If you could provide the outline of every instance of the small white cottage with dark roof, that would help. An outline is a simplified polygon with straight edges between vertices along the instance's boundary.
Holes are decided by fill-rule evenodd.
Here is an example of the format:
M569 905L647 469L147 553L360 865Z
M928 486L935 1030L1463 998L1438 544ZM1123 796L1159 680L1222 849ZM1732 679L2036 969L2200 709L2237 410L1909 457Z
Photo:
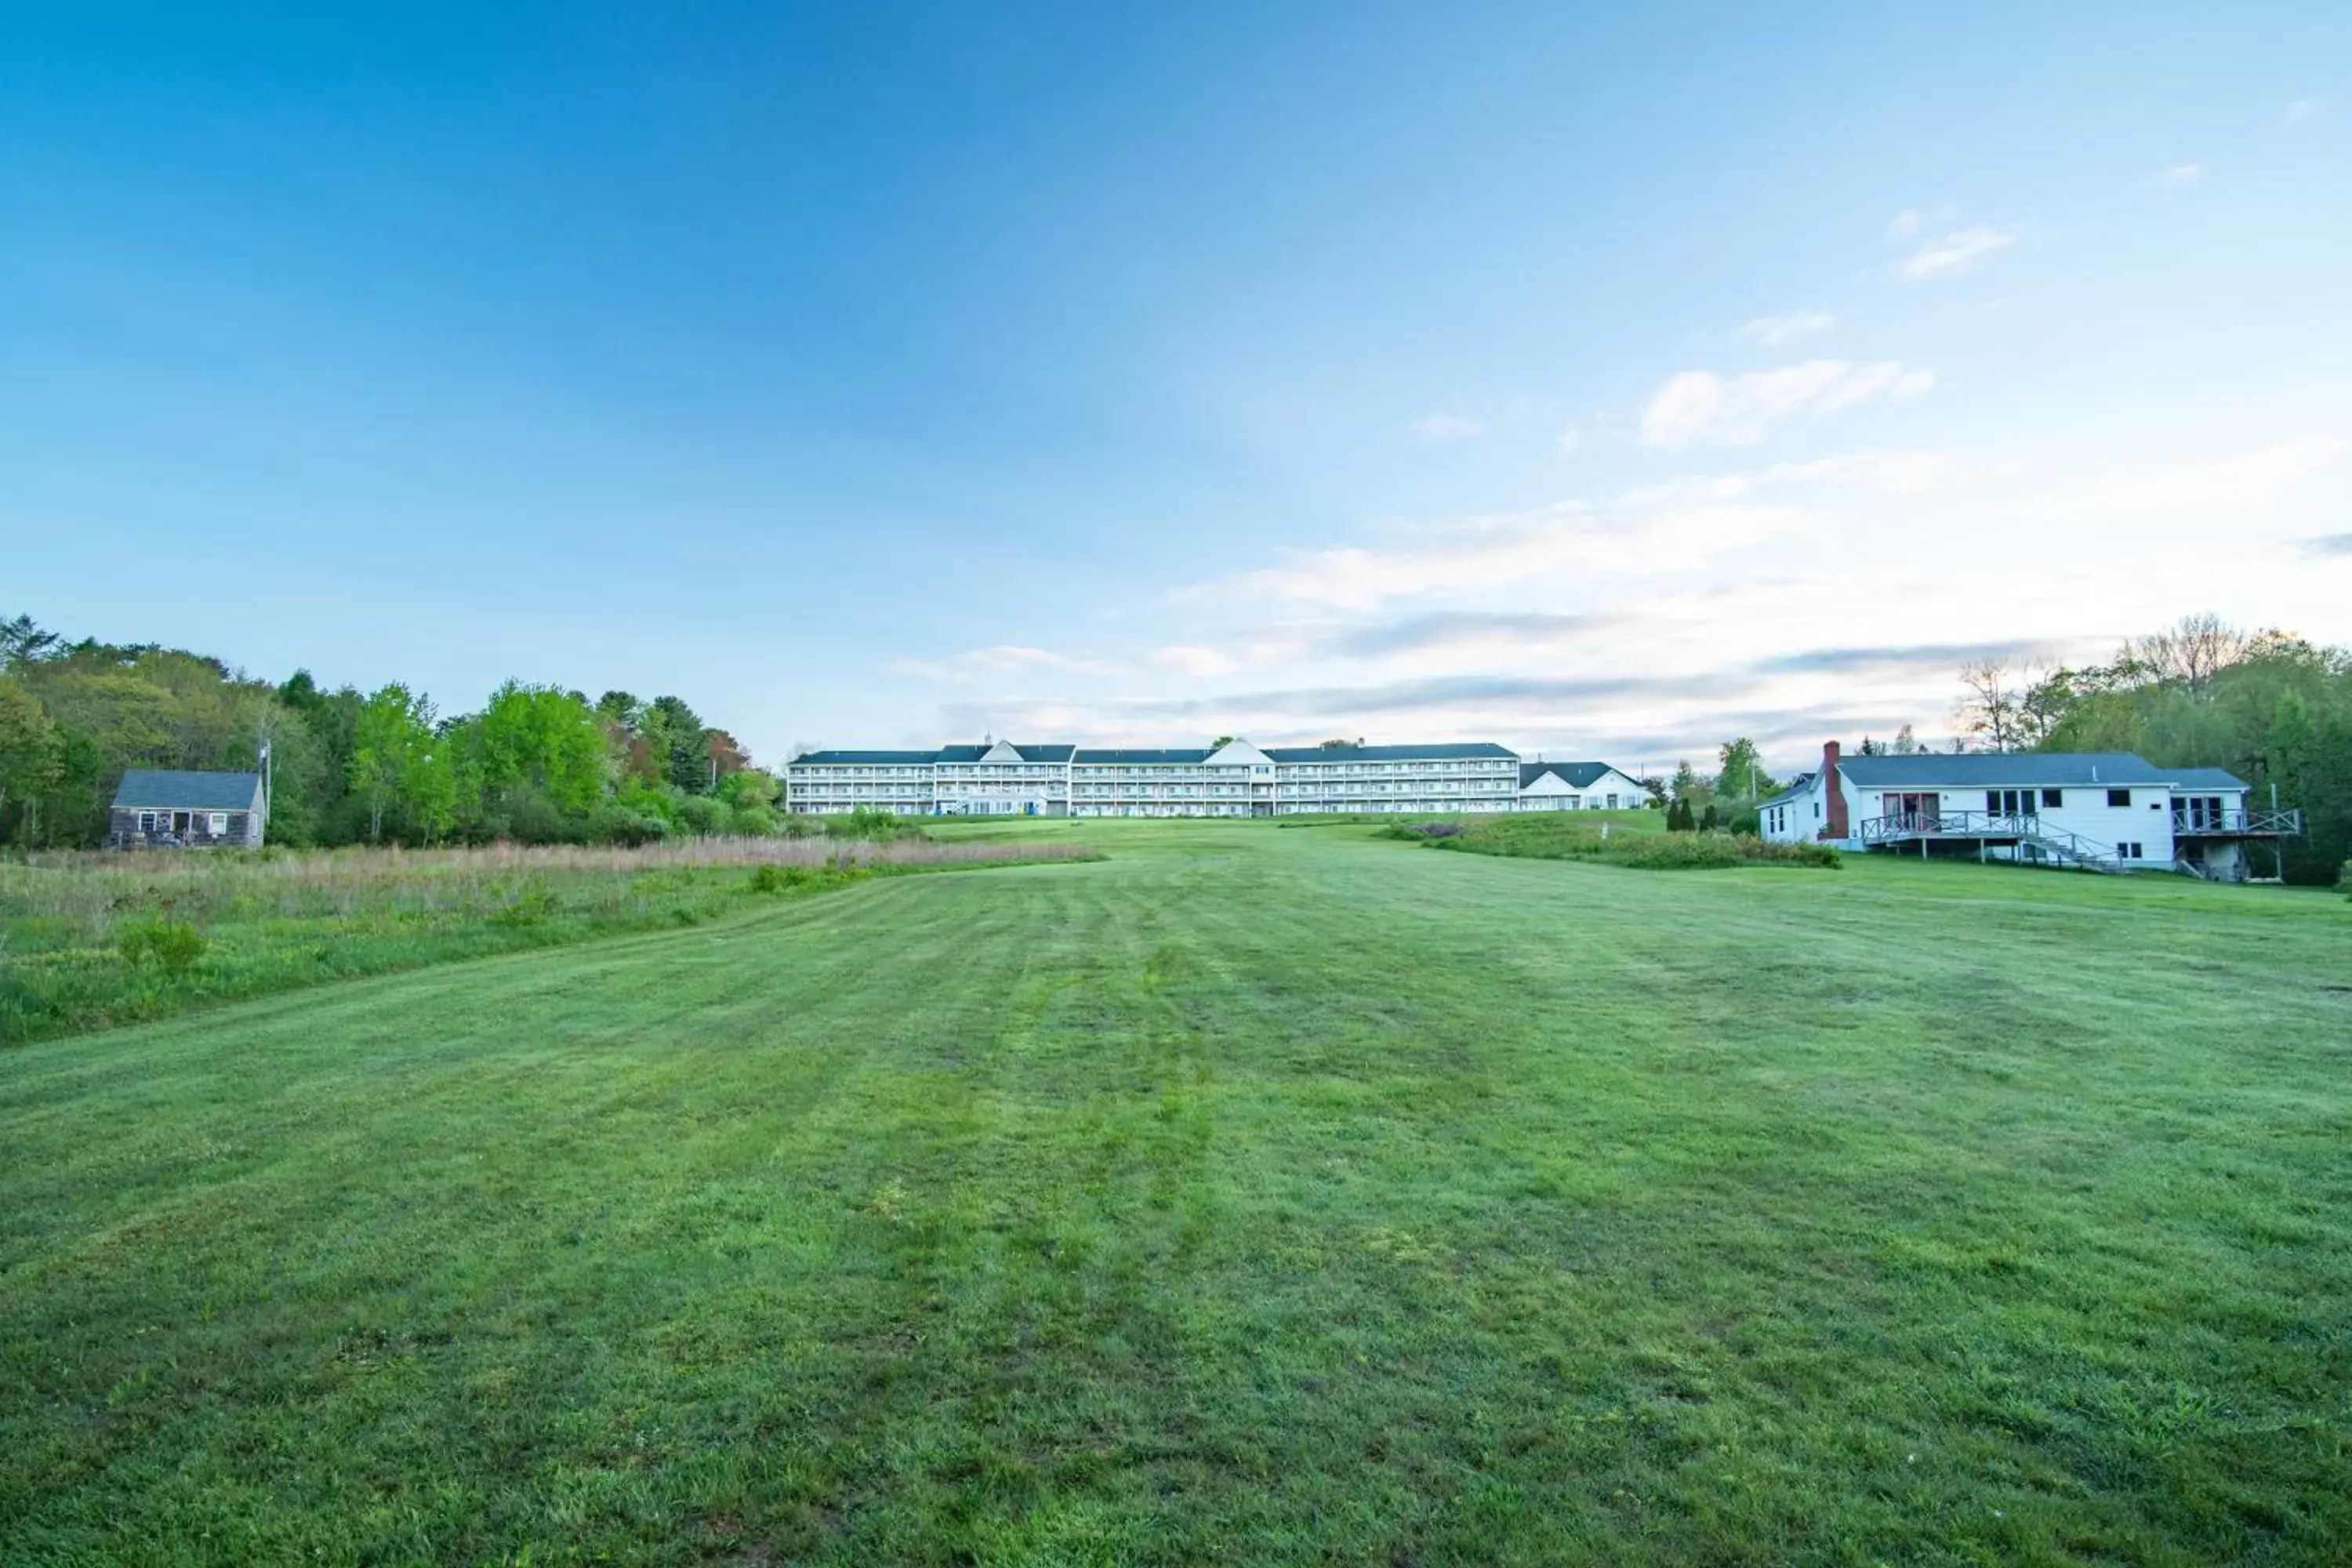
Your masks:
M1631 809L1648 804L1648 790L1637 780L1604 762L1536 762L1520 763L1517 809L1523 810Z
M216 847L259 847L264 841L268 806L263 779L258 773L172 770L131 769L125 772L113 800L108 846L114 848Z

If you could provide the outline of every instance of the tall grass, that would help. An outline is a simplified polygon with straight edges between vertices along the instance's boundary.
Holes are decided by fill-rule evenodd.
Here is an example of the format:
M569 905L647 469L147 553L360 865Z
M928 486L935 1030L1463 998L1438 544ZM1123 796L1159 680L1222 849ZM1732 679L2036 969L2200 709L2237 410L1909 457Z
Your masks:
M0 1044L165 1015L202 1002L257 994L333 978L718 918L761 898L804 895L878 875L1094 858L1083 845L1007 842L939 842L914 836L877 840L710 838L635 848L512 846L421 850L353 848L250 854L59 852L0 865ZM188 956L177 963L145 962L164 952Z

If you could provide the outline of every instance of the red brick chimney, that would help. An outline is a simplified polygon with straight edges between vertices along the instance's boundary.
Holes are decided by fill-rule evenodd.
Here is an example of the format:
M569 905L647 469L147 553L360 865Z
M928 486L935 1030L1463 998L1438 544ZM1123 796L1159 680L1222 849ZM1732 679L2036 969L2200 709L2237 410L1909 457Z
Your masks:
M1817 835L1817 838L1843 840L1850 836L1847 806L1843 794L1839 768L1841 752L1839 742L1833 740L1824 742L1820 777L1826 795L1825 824Z

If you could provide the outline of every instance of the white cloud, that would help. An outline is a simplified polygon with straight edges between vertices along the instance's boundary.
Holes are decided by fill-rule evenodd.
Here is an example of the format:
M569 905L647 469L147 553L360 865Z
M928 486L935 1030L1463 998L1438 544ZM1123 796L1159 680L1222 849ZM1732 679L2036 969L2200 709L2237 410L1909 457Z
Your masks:
M1771 371L1726 377L1702 371L1682 373L1668 379L1652 397L1642 416L1643 440L1652 447L1672 450L1705 442L1750 446L1760 441L1777 426L1792 419L1821 417L1882 396L1908 397L1923 394L1934 385L1933 372L1909 369L1897 361L1859 362L1822 359Z
M1425 416L1414 421L1410 428L1415 438L1429 444L1446 444L1475 439L1485 433L1485 426L1476 421L1441 412Z
M2071 520L2121 520L2185 513L2211 514L2215 528L2229 530L2229 514L2249 506L2270 501L2338 461L2347 452L2347 442L2334 436L2314 436L2293 440L2240 457L2209 463L2116 471L2084 491L2046 499L2038 509L2042 515Z
M1836 317L1828 311L1804 310L1780 315L1761 317L1749 321L1738 331L1740 338L1768 346L1775 346L1804 336L1829 331L1836 326Z
M1640 576L1696 569L1720 554L1794 526L1798 514L1782 508L1731 504L1696 505L1629 520L1606 519L1582 501L1566 501L1534 511L1464 519L1416 531L1394 545L1290 552L1285 563L1179 591L1181 603L1226 598L1315 605L1343 612L1365 612L1396 599L1471 597L1498 591L1528 592L1534 584L1570 576L1587 584L1598 574Z
M2144 181L2143 187L2151 189L2176 188L2195 184L2200 181L2205 171L2201 163L2192 162L2166 169Z
M889 668L940 681L959 684L982 677L1002 677L1039 671L1094 675L1112 673L1118 666L1109 661L1024 645L1000 645L967 651L944 660L900 659Z
M2290 128L2299 125L2317 117L2326 110L2328 102L2324 99L2315 97L2292 100L2285 107L2284 114L2284 125Z
M1170 645L1154 649L1147 656L1146 662L1152 668L1185 677L1202 678L1228 674L1241 667L1231 655L1211 647L1188 645Z
M1899 272L1904 280L1915 282L1937 280L1960 276L1976 268L1989 255L2015 242L2016 235L1985 227L1972 227L1956 230L1927 242L1900 266Z
M1959 466L1937 452L1896 449L1856 453L1772 466L1758 471L1684 478L1631 490L1624 499L1628 506L1651 507L1739 500L1761 489L1805 487L1837 487L1882 495L1921 494L1950 482L1960 474Z
M1583 433L1575 426L1563 428L1556 438L1557 448L1563 454L1573 455L1580 450L1584 442Z
M1884 232L1886 239L1891 242L1906 239L1917 234L1926 223L1927 215L1919 208L1906 208L1899 212L1891 219Z

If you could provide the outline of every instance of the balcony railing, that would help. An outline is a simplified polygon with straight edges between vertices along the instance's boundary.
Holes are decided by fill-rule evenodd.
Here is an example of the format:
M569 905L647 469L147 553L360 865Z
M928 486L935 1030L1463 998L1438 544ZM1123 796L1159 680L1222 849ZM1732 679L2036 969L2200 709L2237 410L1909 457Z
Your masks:
M2031 812L2001 813L1959 810L1891 814L1860 822L1856 836L1866 843L1931 837L2018 837L2037 836L2042 832L2038 816Z
M2175 807L2171 826L2175 837L2295 836L2304 832L2300 809L2260 810L2184 810Z

